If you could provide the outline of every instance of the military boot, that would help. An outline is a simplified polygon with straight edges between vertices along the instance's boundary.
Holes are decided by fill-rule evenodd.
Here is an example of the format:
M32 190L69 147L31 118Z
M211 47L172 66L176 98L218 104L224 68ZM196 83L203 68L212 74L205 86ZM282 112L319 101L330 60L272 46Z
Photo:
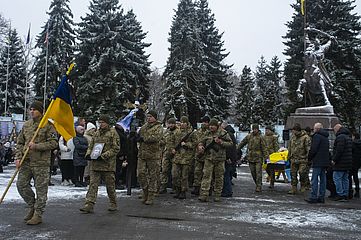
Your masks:
M41 213L40 213L36 211L35 210L34 214L31 219L26 222L27 225L37 225L41 223L42 223L42 217Z
M141 198L142 203L145 203L147 201L149 193L148 194L148 189L143 189L142 195Z
M155 193L153 192L149 192L148 195L148 197L146 201L145 202L146 205L152 205L155 197Z
M175 190L175 194L174 198L177 198L178 199L180 195L181 192L180 192L179 188L176 188Z
M110 206L108 207L108 211L113 212L113 211L117 211L118 210L117 205L116 203L110 203Z
M81 212L85 214L92 213L94 212L93 204L91 203L85 203L84 207L79 209Z
M287 193L290 194L295 195L297 192L297 187L296 186L292 186L291 190Z
M184 191L180 192L180 193L178 198L181 199L186 199L186 193L187 192Z
M33 216L34 215L34 211L35 211L33 207L31 208L29 208L27 215L25 215L24 219L25 221L29 221Z
M356 198L360 198L360 194L359 190L356 190L354 196Z
M203 195L199 197L198 200L202 202L208 202L209 200L208 201L208 196Z
M160 194L166 194L167 192L167 191L166 187L161 187L159 193Z
M308 191L307 186L302 186L301 184L300 193L302 193L306 192L307 189Z
M199 186L195 186L193 190L192 189L191 194L198 196L199 196L200 191L200 187Z
M255 192L261 192L262 190L261 186L257 186L255 190Z
M221 197L219 195L215 195L214 198L214 202L221 202Z

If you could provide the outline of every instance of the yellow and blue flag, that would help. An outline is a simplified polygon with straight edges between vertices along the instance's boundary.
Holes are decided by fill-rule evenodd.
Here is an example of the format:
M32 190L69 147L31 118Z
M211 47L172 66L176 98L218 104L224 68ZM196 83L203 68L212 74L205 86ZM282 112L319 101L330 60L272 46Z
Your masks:
M71 104L72 98L71 100L70 88L68 82L68 76L74 65L75 64L71 64L67 72L63 78L59 86L56 91L52 100L39 125L39 129L45 127L49 119L53 124L57 132L67 141L72 138L76 136L74 125L74 119Z

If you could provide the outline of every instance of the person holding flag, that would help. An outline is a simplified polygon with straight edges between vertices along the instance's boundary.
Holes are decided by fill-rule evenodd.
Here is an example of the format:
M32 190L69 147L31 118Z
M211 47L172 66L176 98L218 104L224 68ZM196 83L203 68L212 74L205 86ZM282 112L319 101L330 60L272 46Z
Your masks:
M17 183L17 188L20 195L24 200L28 206L29 210L24 219L28 225L36 225L42 223L42 215L44 211L47 199L48 186L49 180L49 171L51 156L51 151L57 147L57 135L53 126L49 124L40 129L35 140L31 140L37 130L43 115L43 103L36 101L30 105L30 113L31 119L25 122L21 132L18 137L17 144L16 159L16 165L19 169L19 173ZM21 160L27 147L29 148L28 153L20 167ZM32 178L33 179L36 192L36 198L30 184Z
M28 205L29 210L24 219L28 225L36 225L42 223L42 215L44 211L47 199L49 176L49 170L51 159L51 151L57 147L57 136L56 131L67 141L75 136L74 121L72 112L70 91L68 83L68 76L74 65L75 64L71 64L66 74L63 78L45 114L43 116L43 104L38 101L33 102L30 107L30 113L31 119L25 122L23 128L20 133L17 141L16 164L17 168L9 184L0 201L0 204L4 198L7 191L11 185L17 173L19 172L17 184L17 188L20 195ZM32 191L30 183L31 179L34 179L36 194ZM52 124L48 124L49 120Z

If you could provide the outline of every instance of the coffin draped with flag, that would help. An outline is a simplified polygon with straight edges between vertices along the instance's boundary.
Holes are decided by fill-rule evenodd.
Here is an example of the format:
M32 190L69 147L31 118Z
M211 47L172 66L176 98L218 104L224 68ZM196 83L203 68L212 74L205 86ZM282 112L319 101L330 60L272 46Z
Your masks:
M71 100L70 90L68 82L68 75L73 66L72 64L67 73L63 78L58 88L55 93L51 102L39 125L39 129L43 127L47 124L49 119L50 119L54 126L57 132L67 141L72 138L75 137L74 120L71 104L72 98Z

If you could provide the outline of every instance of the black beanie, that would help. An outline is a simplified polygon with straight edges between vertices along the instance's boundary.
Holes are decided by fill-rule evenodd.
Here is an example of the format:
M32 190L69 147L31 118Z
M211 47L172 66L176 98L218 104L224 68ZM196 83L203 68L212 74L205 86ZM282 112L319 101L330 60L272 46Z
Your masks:
M34 101L30 106L30 108L32 108L38 111L43 114L44 109L43 107L43 103L39 101Z

